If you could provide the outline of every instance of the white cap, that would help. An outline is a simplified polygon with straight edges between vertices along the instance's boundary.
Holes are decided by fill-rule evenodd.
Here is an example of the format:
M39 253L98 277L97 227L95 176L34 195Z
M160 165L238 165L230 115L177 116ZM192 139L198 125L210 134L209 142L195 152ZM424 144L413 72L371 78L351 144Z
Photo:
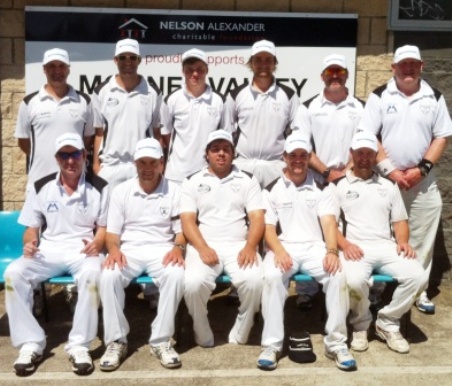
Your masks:
M378 151L378 142L376 137L372 132L366 131L359 131L353 136L351 144L351 149L356 150L362 148L367 148L371 149L376 152Z
M160 159L163 157L163 153L162 148L160 144L156 139L152 138L145 138L138 141L135 149L134 158L135 161L139 159L144 157L148 157L156 159Z
M395 52L393 60L393 63L398 63L403 60L406 59L414 59L420 61L422 61L419 49L417 46L408 45L404 45L406 46L399 47Z
M135 54L139 56L140 54L138 41L137 41L133 39L124 39L117 42L116 47L115 56L117 56L124 53L130 53Z
M206 147L213 142L217 140L225 140L229 142L233 147L234 145L233 138L231 133L221 129L211 132L208 136L207 143Z
M347 69L346 59L344 55L340 54L330 54L324 58L323 63L322 72L329 67L333 65L336 65L345 69Z
M69 56L67 51L63 49L55 48L45 51L43 58L43 65L45 65L52 61L59 61L64 63L68 65L70 65Z
M182 63L186 60L190 58L193 58L201 61L208 65L207 57L205 52L196 48L193 48L183 53L182 58Z
M310 138L299 131L297 131L299 130L295 131L287 137L284 146L284 150L286 153L290 153L297 149L303 149L307 151L305 152L311 153L312 149Z
M56 153L62 148L66 146L70 146L80 150L84 149L84 144L82 139L79 134L75 133L69 133L69 132L59 136L55 141L55 151Z
M266 52L271 54L276 57L276 49L274 43L270 41L264 40L260 40L253 44L251 52L251 56L253 56L261 52Z

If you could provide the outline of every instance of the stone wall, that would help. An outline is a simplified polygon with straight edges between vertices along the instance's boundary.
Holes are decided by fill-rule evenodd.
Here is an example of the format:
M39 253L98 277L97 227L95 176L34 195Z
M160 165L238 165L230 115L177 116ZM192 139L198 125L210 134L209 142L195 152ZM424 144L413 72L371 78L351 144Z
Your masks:
M207 0L0 0L0 42L1 110L1 165L0 210L20 209L24 198L23 193L26 180L25 171L25 158L16 145L16 141L13 136L18 105L24 94L24 6L71 6L170 9L189 9L279 12L355 13L359 15L358 24L358 54L356 78L356 95L364 100L375 87L384 83L391 77L390 67L393 48L394 34L387 30L388 1L384 0L363 1L359 0ZM408 34L406 39L413 44L419 44L424 54L427 64L424 76L436 87L444 92L452 108L452 75L448 69L452 68L451 55L444 55L444 49L436 49L424 32L419 38L414 38L415 34ZM452 254L452 178L448 174L449 165L452 158L452 150L448 150L437 169L444 201L444 216L436 253L442 257L438 276L450 267L448 256Z

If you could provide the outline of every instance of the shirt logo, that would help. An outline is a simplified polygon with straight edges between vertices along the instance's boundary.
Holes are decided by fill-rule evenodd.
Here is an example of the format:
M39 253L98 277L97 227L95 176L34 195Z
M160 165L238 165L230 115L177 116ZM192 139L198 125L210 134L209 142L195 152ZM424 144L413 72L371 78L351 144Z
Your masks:
M160 207L160 212L162 216L167 216L169 212L169 207Z
M230 186L231 190L236 193L240 191L240 184L235 183L231 183Z
M428 104L421 104L420 109L422 113L426 115L427 114L430 112L430 105Z
M148 105L149 101L148 97L143 95L141 97L140 95L140 100L141 104L145 106Z
M107 101L106 103L107 107L115 107L119 104L119 100L115 98L111 98L111 96Z
M355 120L357 116L357 112L355 111L350 111L349 110L348 115L351 120Z
M388 114L392 114L397 113L397 111L396 106L392 104L393 105L388 105L386 112Z
M58 202L54 201L49 201L47 204L47 213L52 213L59 212Z
M207 111L210 116L214 116L216 114L216 110L218 110L214 107L209 107L208 106Z
M275 111L279 111L281 107L281 103L275 103L277 102L273 103L273 108Z
M76 108L70 108L69 111L70 116L75 119L78 115L78 109Z
M79 202L77 206L77 208L78 212L82 214L86 214L87 212L87 207L89 207L82 202Z
M198 193L201 193L202 194L210 192L211 189L210 186L204 184L200 184L198 187Z
M355 200L359 198L359 194L356 192L352 191L348 191L346 194L346 200Z
M311 209L315 207L316 201L315 194L314 194L311 192L307 192L305 197L306 205Z
M383 188L378 188L377 190L381 197L385 197L387 193L387 189Z

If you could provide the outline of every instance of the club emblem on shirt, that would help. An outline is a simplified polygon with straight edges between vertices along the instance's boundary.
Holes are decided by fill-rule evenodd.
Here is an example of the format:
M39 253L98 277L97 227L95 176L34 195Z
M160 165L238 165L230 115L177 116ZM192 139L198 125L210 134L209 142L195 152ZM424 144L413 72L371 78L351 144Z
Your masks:
M119 104L119 100L115 98L111 98L111 96L107 101L106 103L107 107L111 107L111 108L115 107Z
M387 115L388 114L392 114L397 113L397 109L395 105L393 104L390 105L389 104L386 110Z
M169 207L160 207L160 212L162 216L167 216L169 212Z
M351 120L355 120L357 116L357 112L355 111L350 111L349 110L348 115Z
M315 207L316 201L315 194L314 194L311 192L307 192L305 197L306 205L311 209Z
M430 112L430 104L421 104L420 109L422 113L426 115L427 114Z
M89 207L82 202L79 202L77 206L77 209L80 214L86 214L87 212L87 207Z
M75 119L78 115L78 109L76 108L69 108L69 113L71 117Z
M140 95L140 101L142 105L147 105L149 102L149 100L147 96L142 95L141 97Z
M52 213L57 212L59 211L58 202L56 201L48 201L47 204L47 213Z
M210 116L215 116L216 112L217 109L214 107L207 107L207 111Z
M198 187L198 193L202 193L201 194L210 192L211 189L210 186L204 184L200 184Z
M240 184L236 183L231 183L230 186L231 190L236 193L240 191Z
M350 190L346 193L345 198L346 196L346 200L355 200L359 198L359 194L356 192L354 191L350 191Z
M273 103L273 108L275 111L279 111L281 107L281 103L275 103L277 102Z
M385 197L387 193L387 189L385 188L378 188L377 190L379 194L383 197Z

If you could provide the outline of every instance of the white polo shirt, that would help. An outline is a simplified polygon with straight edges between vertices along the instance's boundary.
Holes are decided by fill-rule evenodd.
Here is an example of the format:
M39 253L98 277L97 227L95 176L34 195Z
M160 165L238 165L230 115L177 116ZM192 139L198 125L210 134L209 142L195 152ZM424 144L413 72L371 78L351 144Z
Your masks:
M336 216L338 211L332 196L328 188L321 189L314 179L312 171L308 171L307 177L305 181L301 186L297 187L293 182L283 175L263 190L265 209L266 209L265 220L266 224L277 226L281 231L278 236L280 241L286 243L310 243L323 241L323 235L319 220L323 216L329 215Z
M248 232L246 221L247 212L264 209L261 190L257 179L249 174L242 171L233 165L232 171L227 177L220 179L206 168L187 178L183 181L181 193L181 213L186 212L197 213L197 219L199 223L199 229L205 240L218 241L242 241L246 240Z
M273 160L281 159L283 153L285 138L285 130L292 127L299 104L299 100L295 92L285 85L277 85L275 79L272 85L264 94L251 87L252 81L233 90L229 95L227 101L227 106L229 117L234 125L232 131L237 131L238 139L236 150L238 155L246 159Z
M338 202L341 212L343 234L349 240L353 242L387 240L394 240L391 227L392 223L409 219L398 186L391 181L374 173L370 179L364 180L353 175L352 170L346 171L346 176L335 181L331 184L331 189Z
M428 85L425 81L421 80L419 91L409 98L399 91L393 78L385 85L378 88L371 93L366 104L364 113L358 128L362 130L369 130L376 134L381 133L382 143L388 157L399 170L405 170L416 166L421 161L428 149L433 139L452 136L452 123L443 95L438 91Z
M181 232L181 228L179 216L179 185L163 178L154 192L150 194L145 193L139 184L138 178L132 178L120 184L113 189L109 206L107 232L119 235L121 240L121 246L130 246L134 247L145 246L168 246L174 242L175 234Z
M66 132L76 133L83 137L89 137L94 135L93 120L93 111L90 96L75 90L70 85L68 94L60 100L56 100L53 96L49 95L43 86L40 90L26 96L20 104L15 132L15 138L27 138L31 139L31 151L29 161L28 183L32 184L37 180L59 170L58 165L55 161L54 152L55 154L54 143L57 137Z
M161 135L171 134L171 139L165 172L165 176L170 179L182 182L185 177L201 169L207 165L204 155L209 132L223 128L224 124L224 100L223 96L213 91L208 84L205 92L196 98L189 94L184 86L167 97L162 105L161 114Z
M108 192L108 186L106 181L95 175L83 173L80 178L77 190L69 197L60 182L60 172L47 176L35 182L27 197L23 208L18 220L19 223L28 227L35 227L39 228L45 225L46 227L41 237L41 243L65 243L82 244L82 239L92 240L95 226L107 226Z
M160 119L161 93L155 86L150 84L142 77L138 86L129 93L119 86L114 75L109 80L96 87L93 97L94 117L94 127L104 129L104 137L100 152L101 162L109 166L124 163L133 162L133 155L137 141L147 137L153 137L153 129L160 127Z
M340 103L336 104L326 99L322 91L322 93L302 104L307 108L299 108L297 115L295 126L304 133L312 138L315 152L317 156L328 168L341 169L345 168L349 160L350 152L349 153L352 138L355 133L364 109L364 103L351 95L348 95L346 99Z

